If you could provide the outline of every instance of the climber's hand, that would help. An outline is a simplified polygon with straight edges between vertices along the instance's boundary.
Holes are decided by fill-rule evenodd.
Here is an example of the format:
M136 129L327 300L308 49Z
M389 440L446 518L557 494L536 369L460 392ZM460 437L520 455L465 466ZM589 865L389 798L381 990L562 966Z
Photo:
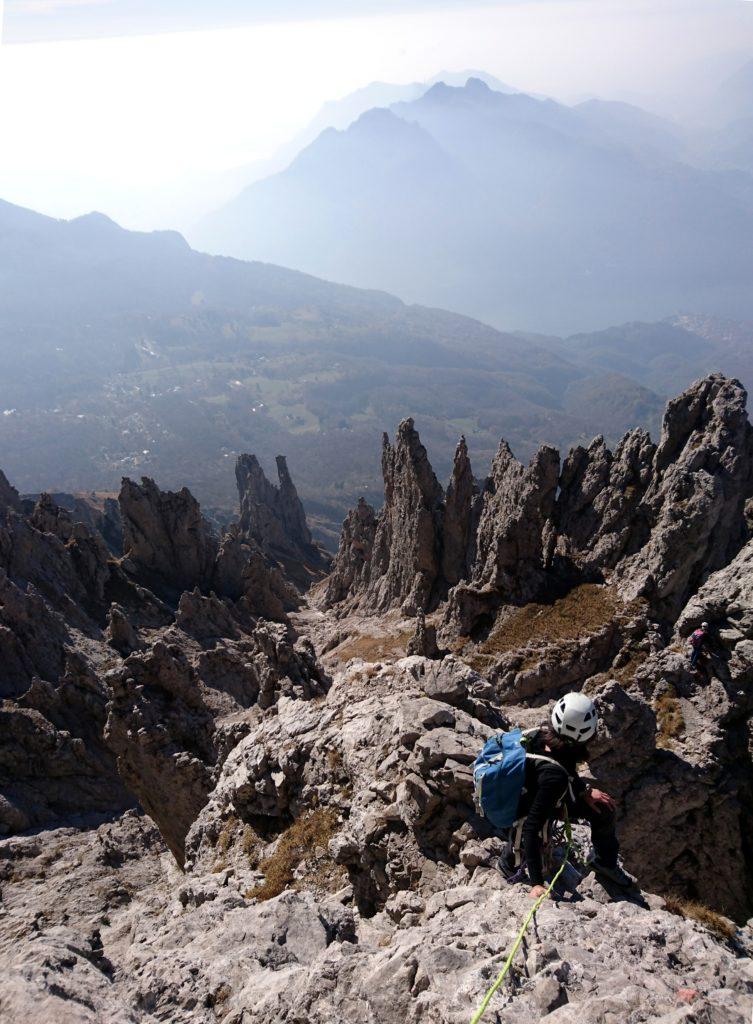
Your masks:
M597 789L593 788L585 795L585 799L589 806L598 811L607 810L613 812L616 808L615 800L607 793Z
M544 895L547 891L546 887L542 885L535 885L530 889L529 893L529 897L535 900Z

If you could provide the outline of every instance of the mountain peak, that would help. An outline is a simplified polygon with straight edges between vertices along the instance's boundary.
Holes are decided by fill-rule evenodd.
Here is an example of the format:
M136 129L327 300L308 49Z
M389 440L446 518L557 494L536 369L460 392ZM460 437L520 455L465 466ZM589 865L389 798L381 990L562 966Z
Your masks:
M520 97L524 94L503 93L493 89L481 78L471 76L462 84L448 84L443 81L439 81L430 88L416 103L428 105L440 105L474 103L486 104L493 103L507 103L511 99ZM396 104L392 109L398 109L402 106L409 106L409 104L400 105Z
M361 114L355 123L357 125L373 127L387 126L391 126L402 120L388 108L384 107L374 107Z
M121 233L125 230L107 215L97 211L92 211L72 219L69 223L73 229L89 234L105 235L108 234Z
M484 94L492 92L488 84L480 78L473 77L469 77L465 85L465 91L471 93L480 94Z

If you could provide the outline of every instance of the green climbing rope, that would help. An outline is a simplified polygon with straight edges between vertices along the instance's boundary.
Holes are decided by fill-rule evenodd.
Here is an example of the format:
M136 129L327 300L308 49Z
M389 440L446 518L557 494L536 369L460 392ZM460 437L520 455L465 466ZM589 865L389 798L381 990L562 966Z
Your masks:
M553 877L546 890L534 903L517 935L516 939L508 956L497 978L486 994L479 1008L471 1020L471 1024L479 1024L491 1000L501 985L509 970L526 932L535 914L545 899L547 899L566 867L572 843L572 830L566 807L564 813L565 832L567 839L567 844L564 857L561 864Z

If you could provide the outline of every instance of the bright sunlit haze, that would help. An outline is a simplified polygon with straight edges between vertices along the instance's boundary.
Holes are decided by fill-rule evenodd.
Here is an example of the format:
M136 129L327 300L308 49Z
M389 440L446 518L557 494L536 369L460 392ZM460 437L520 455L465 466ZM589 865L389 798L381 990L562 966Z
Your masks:
M308 3L274 5L279 21L269 20L268 5L245 4L180 5L176 14L162 11L168 5L19 0L5 0L5 41L0 52L1 197L54 215L70 217L98 208L128 227L185 227L242 187L244 166L270 157L308 124L325 102L339 99L373 81L404 83L427 81L443 70L479 69L490 73L511 87L572 102L593 96L635 102L657 112L701 118L703 94L725 79L753 49L753 5L739 0L534 0L524 3L317 4L317 18L305 19Z

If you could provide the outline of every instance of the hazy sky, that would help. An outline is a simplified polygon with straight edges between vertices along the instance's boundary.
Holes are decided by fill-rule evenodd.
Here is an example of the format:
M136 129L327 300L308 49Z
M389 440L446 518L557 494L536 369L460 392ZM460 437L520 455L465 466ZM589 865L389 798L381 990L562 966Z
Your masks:
M176 197L199 178L264 157L302 128L326 100L340 97L372 80L409 81L430 77L441 69L481 68L519 88L570 98L590 94L662 101L706 74L719 77L753 52L753 4L743 0L532 0L500 3L460 0L161 0L5 0L4 37L0 55L0 197L65 217L98 207L133 227L152 223L155 209L138 197L167 187Z

